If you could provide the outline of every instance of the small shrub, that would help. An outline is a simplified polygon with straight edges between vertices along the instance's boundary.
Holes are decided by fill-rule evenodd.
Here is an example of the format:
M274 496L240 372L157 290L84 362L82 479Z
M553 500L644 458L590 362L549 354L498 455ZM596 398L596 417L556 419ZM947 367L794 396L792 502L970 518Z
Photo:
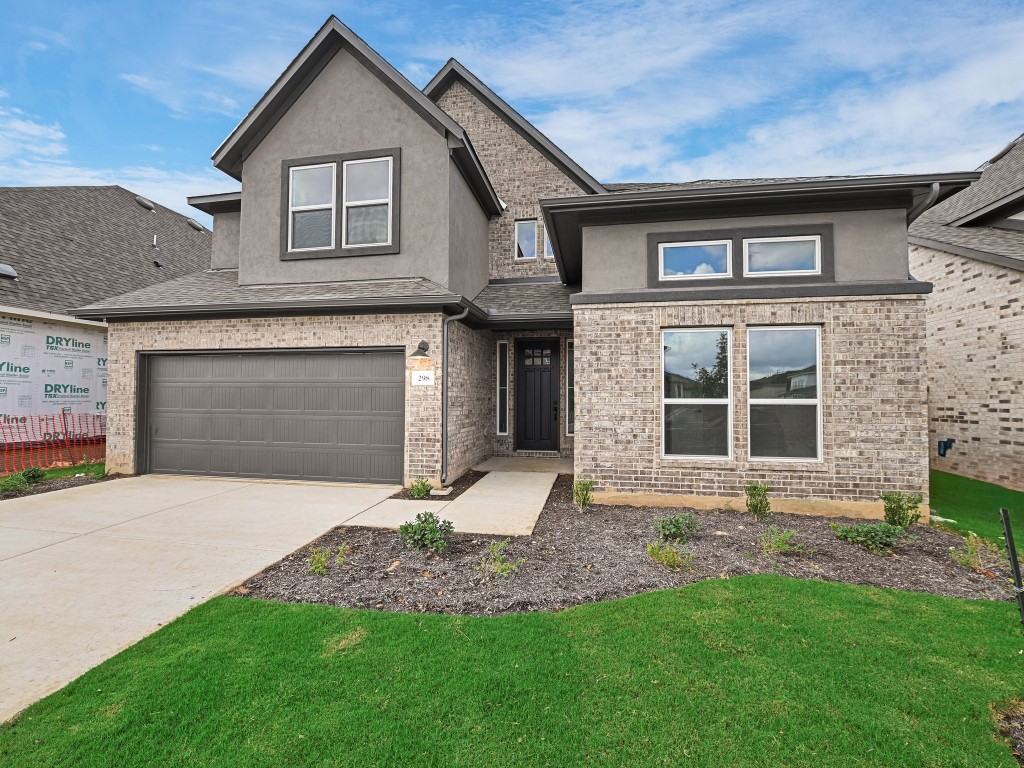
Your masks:
M979 572L991 572L994 567L1009 571L1009 562L1008 557L1001 546L972 532L967 535L964 542L964 549L953 549L950 553L953 560L960 566Z
M438 555L442 555L447 546L447 538L454 531L454 526L451 521L439 519L434 513L429 511L417 514L415 520L402 524L399 528L399 532L408 547L422 550L427 549Z
M798 532L794 530L783 530L775 526L769 526L758 538L759 545L763 554L770 559L776 554L804 554L809 552L805 545L792 542Z
M655 530L663 541L676 541L685 545L699 528L699 522L691 512L682 512L681 513L656 519L654 526Z
M422 476L409 485L409 493L414 499L421 500L427 498L432 488L432 485L428 479Z
M331 554L330 548L315 547L311 550L311 554L308 562L310 571L315 574L322 576L326 576L328 572L327 564Z
M880 495L884 505L884 519L886 523L905 529L918 522L920 518L919 507L923 501L923 495L919 493L888 492Z
M575 480L573 487L573 499L576 505L583 511L593 502L592 492L596 482L592 479L580 478Z
M829 526L838 539L861 546L876 555L888 555L896 545L904 532L903 528L884 522L876 522L844 526L833 523Z
M38 467L29 467L20 473L27 483L34 484L41 482L46 478L46 472Z
M349 552L349 545L346 543L340 543L335 559L336 565L343 566Z
M0 495L20 495L28 492L29 488L29 484L21 472L3 477L0 481Z
M770 489L769 485L762 483L750 482L744 488L746 499L746 503L747 511L754 516L755 519L762 520L769 519L771 508L770 501L767 495Z
M651 542L647 544L647 552L652 559L662 565L675 570L688 569L691 565L694 555L683 551L680 545L671 541Z
M481 575L481 581L489 581L494 575L506 579L527 561L525 557L515 561L508 560L505 554L505 550L511 542L508 538L500 542L491 542L488 547L488 556L475 568Z

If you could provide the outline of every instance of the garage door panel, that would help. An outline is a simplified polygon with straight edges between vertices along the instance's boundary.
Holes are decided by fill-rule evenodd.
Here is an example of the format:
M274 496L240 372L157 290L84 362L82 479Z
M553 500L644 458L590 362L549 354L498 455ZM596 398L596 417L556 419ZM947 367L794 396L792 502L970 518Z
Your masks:
M404 432L404 355L400 352L341 352L333 353L232 353L203 355L157 356L150 358L147 430L149 470L155 472L297 479L398 482L402 480Z

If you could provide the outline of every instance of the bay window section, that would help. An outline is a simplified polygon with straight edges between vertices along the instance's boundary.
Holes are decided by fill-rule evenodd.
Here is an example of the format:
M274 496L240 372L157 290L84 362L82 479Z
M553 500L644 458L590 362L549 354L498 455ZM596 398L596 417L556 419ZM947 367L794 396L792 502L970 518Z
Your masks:
M821 449L820 366L820 329L816 327L790 327L753 328L748 331L748 358L750 458L760 460L820 460Z
M663 360L663 452L666 457L699 458L730 458L732 453L731 404L731 330L725 328L666 330L662 332Z
M292 167L289 174L288 249L294 251L329 249L334 248L335 194L335 182L336 166L332 163L317 165Z

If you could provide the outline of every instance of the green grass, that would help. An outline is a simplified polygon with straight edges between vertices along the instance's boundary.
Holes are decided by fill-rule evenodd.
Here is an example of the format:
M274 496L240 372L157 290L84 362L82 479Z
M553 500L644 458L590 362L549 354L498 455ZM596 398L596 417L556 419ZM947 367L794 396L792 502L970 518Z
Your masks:
M972 531L981 536L994 540L1002 540L1003 532L999 514L999 508L1007 508L1010 512L1015 538L1019 547L1024 547L1024 493L1007 489L997 485L934 470L930 476L930 505L941 517L955 520L955 523L944 524L962 534Z
M486 618L389 614L221 597L203 605L34 706L0 733L0 764L26 768L134 766L623 766L977 766L1014 768L1010 749L999 740L990 707L1002 707L1024 692L1024 642L1013 605L765 576L714 581L561 612Z
M67 467L54 468L44 470L45 474L44 481L72 476L90 471L105 472L105 464L102 462L94 464L84 465L80 464Z

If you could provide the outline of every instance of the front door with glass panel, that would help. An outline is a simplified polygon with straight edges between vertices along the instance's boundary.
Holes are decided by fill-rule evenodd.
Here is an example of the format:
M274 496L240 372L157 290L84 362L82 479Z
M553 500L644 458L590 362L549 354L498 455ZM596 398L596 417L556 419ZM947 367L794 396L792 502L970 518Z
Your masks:
M559 447L559 345L557 340L520 340L516 347L516 375L515 380L516 424L515 442L517 450L557 451Z

